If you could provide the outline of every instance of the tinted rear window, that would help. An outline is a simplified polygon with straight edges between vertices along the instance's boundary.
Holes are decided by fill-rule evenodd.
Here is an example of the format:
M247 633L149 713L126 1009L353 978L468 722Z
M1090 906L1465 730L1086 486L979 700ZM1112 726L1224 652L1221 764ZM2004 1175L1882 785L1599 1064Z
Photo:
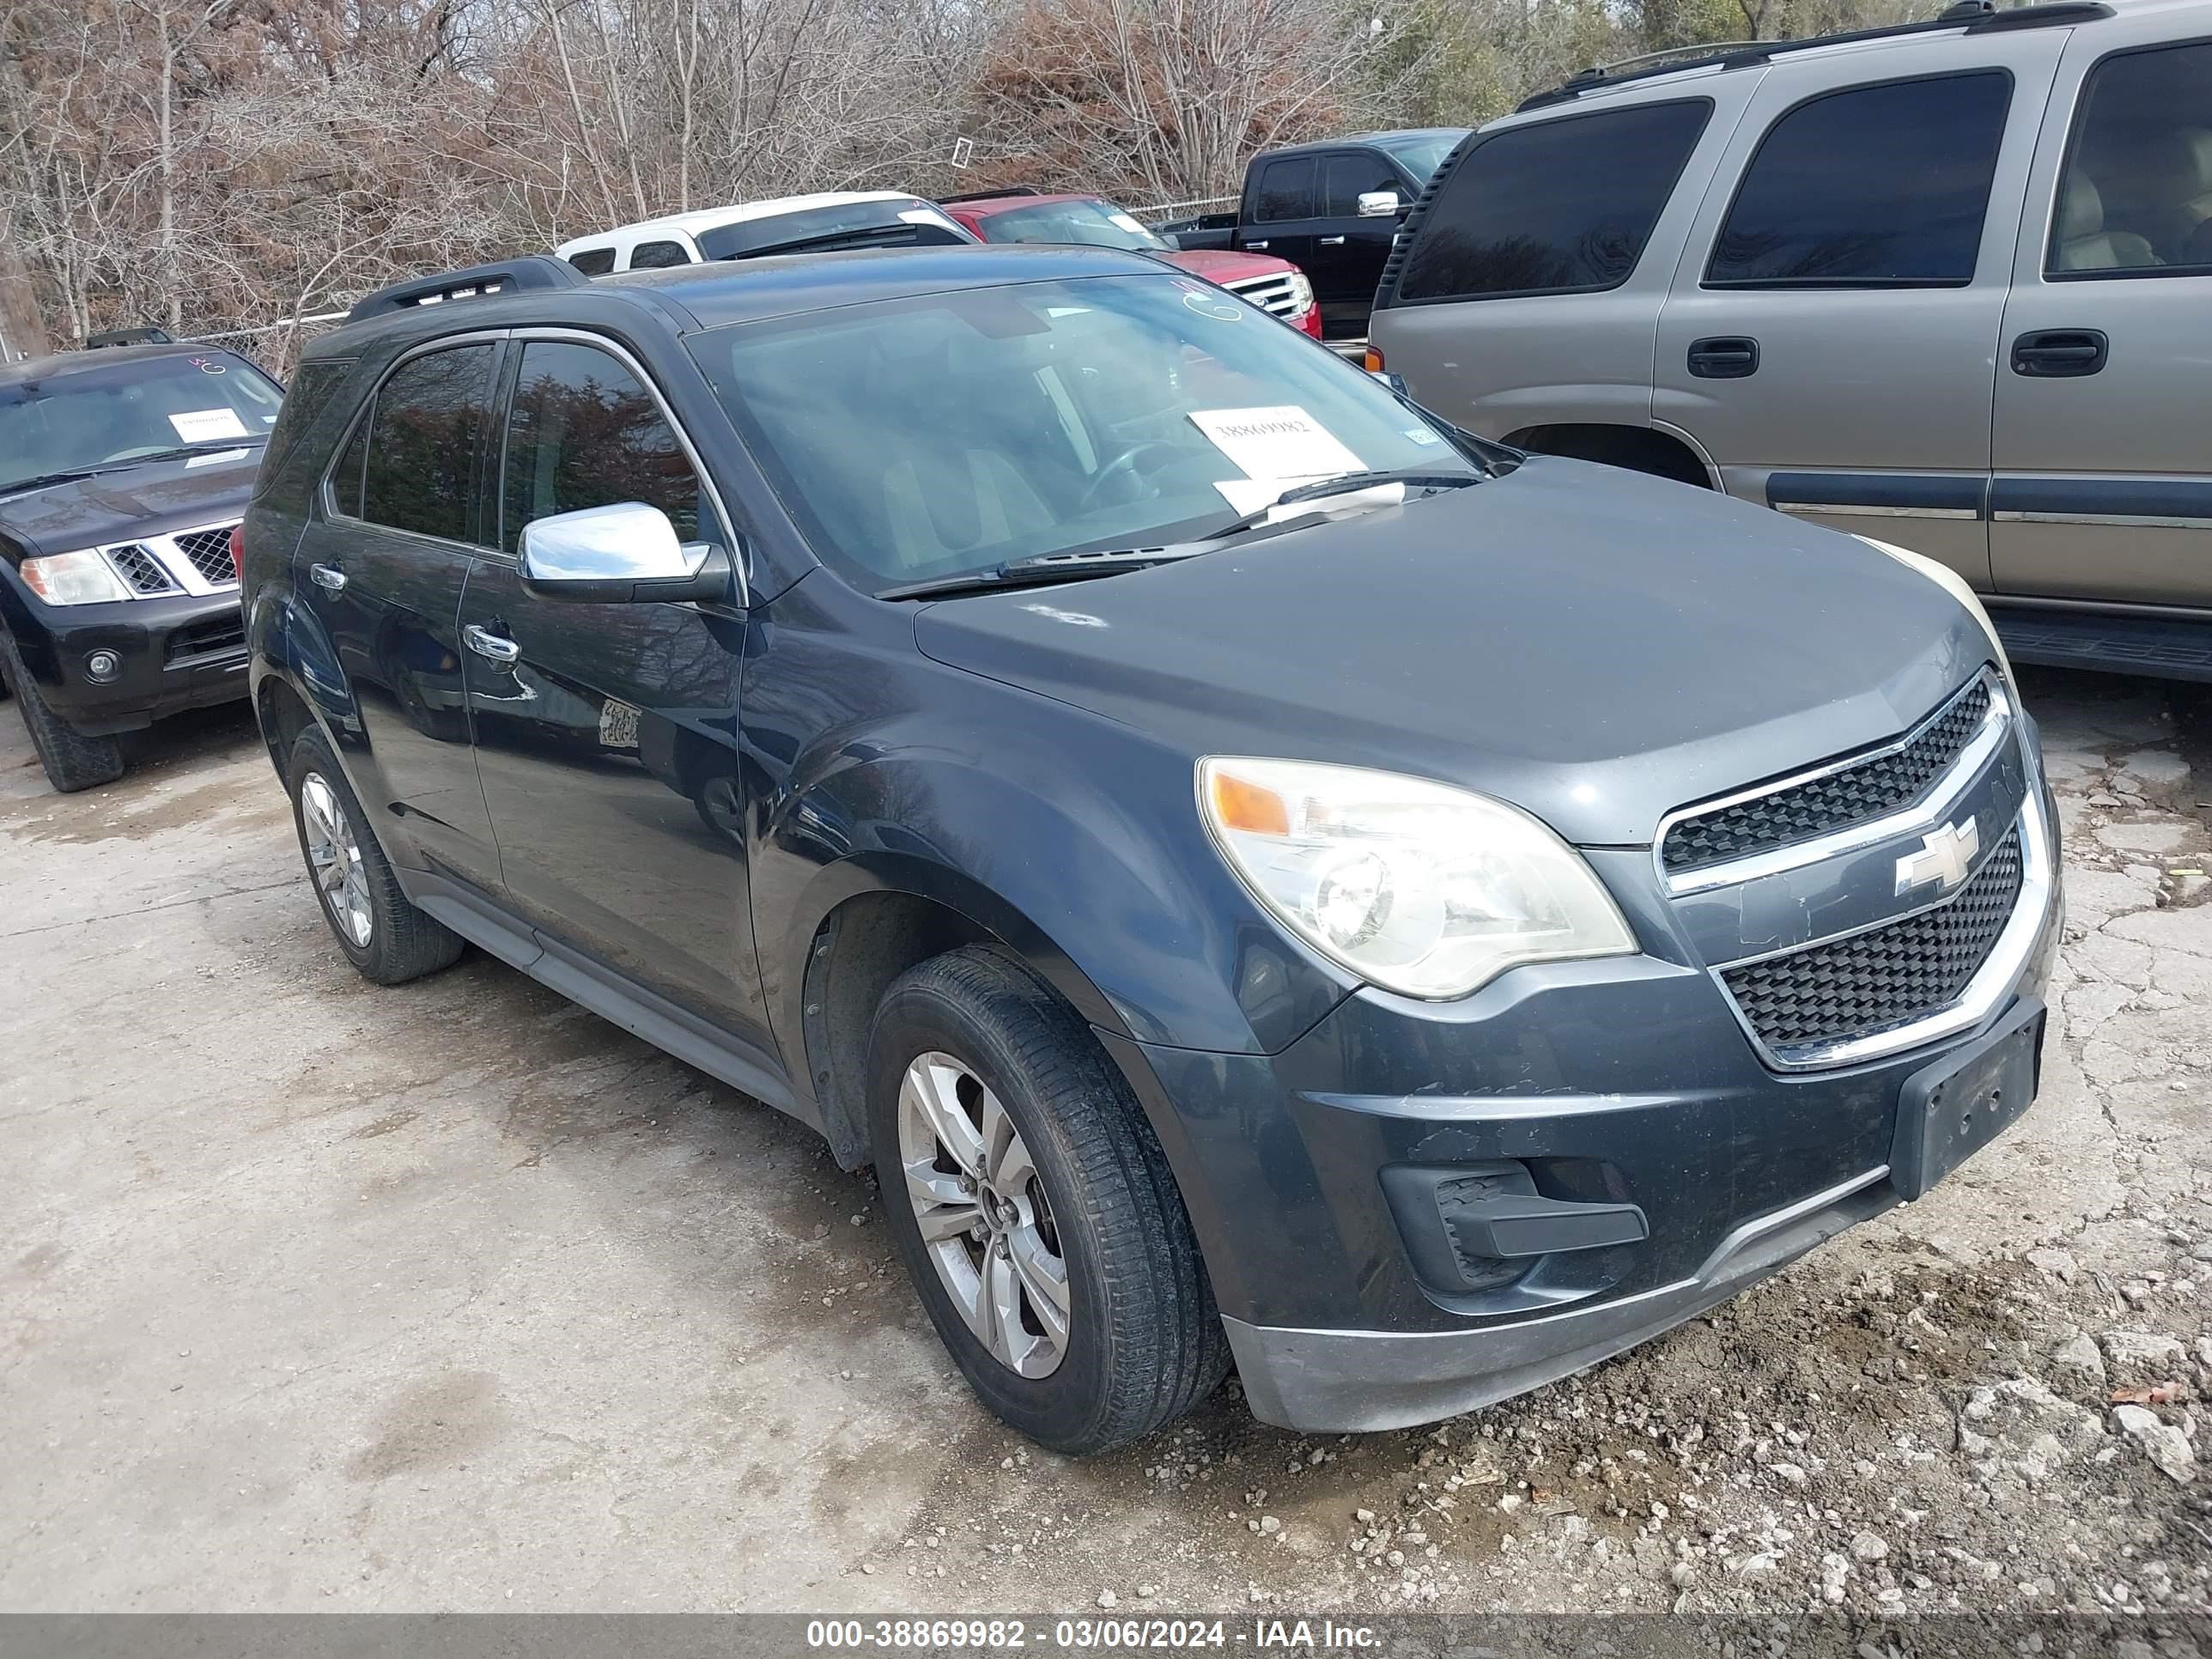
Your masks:
M605 275L612 272L616 251L609 247L582 250L569 257L568 262L579 270L589 276Z
M1408 252L1397 297L1420 300L1601 291L1627 281L1711 112L1711 103L1696 99L1559 118L1504 131L1480 141L1463 156L1429 207Z
M1317 161L1312 156L1279 160L1264 165L1261 173L1255 210L1256 222L1289 221L1312 217Z
M2002 70L1863 87L1818 97L1782 115L1761 142L1729 211L1704 280L1708 287L1856 287L1964 285L1972 278L2011 90L2011 77Z
M413 358L396 370L378 392L371 419L360 516L370 522L453 541L470 541L475 534L475 464L479 436L487 413L495 345L485 343L450 348Z

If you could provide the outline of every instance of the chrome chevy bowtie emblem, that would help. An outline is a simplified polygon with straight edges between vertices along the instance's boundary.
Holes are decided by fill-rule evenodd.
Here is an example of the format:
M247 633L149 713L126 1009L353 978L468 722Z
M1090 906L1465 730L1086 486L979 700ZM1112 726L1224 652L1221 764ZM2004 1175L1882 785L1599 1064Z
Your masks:
M1970 817L1960 824L1947 823L1924 836L1921 850L1897 860L1895 891L1901 896L1933 881L1946 891L1963 882L1979 848L1978 833L1976 820Z

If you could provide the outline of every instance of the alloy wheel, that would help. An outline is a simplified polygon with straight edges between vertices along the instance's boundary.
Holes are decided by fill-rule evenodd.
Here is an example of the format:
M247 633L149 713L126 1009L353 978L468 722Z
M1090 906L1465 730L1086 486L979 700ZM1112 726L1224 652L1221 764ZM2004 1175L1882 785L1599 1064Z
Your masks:
M1071 1322L1071 1290L1059 1234L1030 1153L1004 1105L969 1066L947 1054L928 1051L911 1062L901 1083L897 1116L902 1180L927 1253L965 1323L994 1358L1022 1377L1042 1378L1056 1370L1066 1354Z
M329 783L319 773L308 772L300 787L301 815L306 831L307 854L317 889L336 928L358 949L368 949L374 933L374 915L360 848L347 817Z

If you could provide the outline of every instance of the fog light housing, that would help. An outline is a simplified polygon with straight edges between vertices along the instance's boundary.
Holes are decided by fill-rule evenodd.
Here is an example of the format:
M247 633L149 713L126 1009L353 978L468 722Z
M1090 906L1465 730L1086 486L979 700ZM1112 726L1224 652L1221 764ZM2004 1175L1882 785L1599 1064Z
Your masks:
M101 648L88 653L85 659L85 670L88 678L96 684L110 684L118 678L122 670L122 661L116 653Z

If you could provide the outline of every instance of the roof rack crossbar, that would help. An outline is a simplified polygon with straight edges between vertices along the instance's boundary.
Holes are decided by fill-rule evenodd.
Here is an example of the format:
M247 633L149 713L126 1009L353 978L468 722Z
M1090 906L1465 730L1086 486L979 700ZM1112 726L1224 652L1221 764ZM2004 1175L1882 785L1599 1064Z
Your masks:
M1727 43L1663 49L1581 71L1557 88L1530 95L1516 108L1519 113L1571 100L1585 92L1697 69L1723 71L1767 63L1778 55L1820 47L1960 29L1969 34L2081 24L2115 15L2113 9L2103 0L2051 0L2048 3L2000 9L1993 0L1958 0L1932 20L1785 40Z
M514 258L404 281L372 292L356 302L348 313L349 322L448 301L527 289L553 289L586 286L591 279L566 261L550 255L523 255Z

